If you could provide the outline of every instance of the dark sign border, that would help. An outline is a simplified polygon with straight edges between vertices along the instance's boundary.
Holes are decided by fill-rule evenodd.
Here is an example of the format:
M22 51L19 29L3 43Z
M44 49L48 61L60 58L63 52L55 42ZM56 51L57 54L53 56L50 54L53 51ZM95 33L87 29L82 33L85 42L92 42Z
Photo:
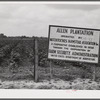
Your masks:
M50 37L50 28L53 27L58 27L69 28L80 29L91 30L100 31L100 29L87 28L77 27L66 26L54 25L49 25L48 38L48 51L49 53L49 49ZM100 36L99 38L99 44L98 57L98 63L94 63L81 61L74 61L68 60L58 59L48 58L48 54L47 52L47 56L48 60L56 60L60 61L58 60L62 61L66 61L70 63L73 62L71 63L77 62L82 63L93 64L97 64L98 65L100 61L99 62L100 56L100 50L99 52L100 48Z

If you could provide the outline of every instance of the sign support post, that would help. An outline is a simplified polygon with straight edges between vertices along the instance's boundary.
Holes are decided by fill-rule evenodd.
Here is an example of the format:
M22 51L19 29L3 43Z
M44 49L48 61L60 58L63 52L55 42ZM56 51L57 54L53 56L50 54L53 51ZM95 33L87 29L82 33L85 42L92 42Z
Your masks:
M51 84L52 74L52 64L50 59L50 82Z
M52 64L50 59L50 77L52 80Z
M93 81L95 81L96 75L96 66L94 64L93 69Z
M34 73L34 81L37 82L38 80L38 42L36 37L35 39L35 60Z

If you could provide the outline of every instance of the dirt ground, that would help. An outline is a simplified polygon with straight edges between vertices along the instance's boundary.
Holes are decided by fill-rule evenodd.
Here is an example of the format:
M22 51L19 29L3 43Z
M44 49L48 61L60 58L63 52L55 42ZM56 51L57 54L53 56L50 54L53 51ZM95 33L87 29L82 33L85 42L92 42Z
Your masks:
M51 81L44 80L40 82L37 82L37 83L31 80L30 81L28 80L11 81L4 81L0 80L0 88L3 89L59 89L63 90L67 89L82 90L99 90L100 88L100 82L91 81L90 79L82 79L78 78L72 81L64 81L60 79L54 79L56 80L52 79Z
M20 69L19 69L15 72L14 73L8 70L6 67L3 72L3 68L1 68L0 79L0 89L51 89L58 90L56 89L66 90L70 89L75 90L100 90L100 75L97 71L99 72L100 70L96 69L96 77L96 81L92 81L93 77L92 79L92 74L87 71L82 69L83 68L79 68L69 65L71 66L67 65L69 66L65 68L59 67L54 67L52 73L53 76L51 80L50 79L50 74L49 70L50 71L49 67L47 68L43 68L39 67L38 72L38 81L40 82L34 82L34 77L33 72L34 72L33 68L32 70L30 69L29 71L29 67L20 67ZM83 77L84 76L86 77Z

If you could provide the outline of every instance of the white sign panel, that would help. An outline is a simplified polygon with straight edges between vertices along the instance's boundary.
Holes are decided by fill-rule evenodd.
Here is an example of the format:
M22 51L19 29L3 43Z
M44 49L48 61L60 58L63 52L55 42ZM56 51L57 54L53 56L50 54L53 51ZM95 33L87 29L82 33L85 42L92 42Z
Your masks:
M76 61L85 62L94 63L98 63L99 53L99 38L100 30L96 29L81 28L73 27L58 26L50 25L49 28L49 40L48 57L50 59L56 59L61 60Z

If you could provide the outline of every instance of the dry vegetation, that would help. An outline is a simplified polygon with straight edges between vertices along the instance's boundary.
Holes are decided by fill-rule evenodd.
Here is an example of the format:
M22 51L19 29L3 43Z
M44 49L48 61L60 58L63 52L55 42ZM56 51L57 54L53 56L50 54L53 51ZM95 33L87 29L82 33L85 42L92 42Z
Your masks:
M100 89L100 83L99 81L100 77L100 73L99 75L100 70L99 66L95 65L96 67L96 81L92 81L92 75L93 71L92 67L93 65L81 63L73 63L65 61L62 61L52 60L52 79L50 82L50 70L49 61L47 58L48 40L45 38L38 38L39 57L38 77L38 83L35 83L34 80L34 37L32 38L4 38L0 39L0 88L12 89L15 88L20 88L39 89L83 89L81 90L86 89L90 90L93 89Z

